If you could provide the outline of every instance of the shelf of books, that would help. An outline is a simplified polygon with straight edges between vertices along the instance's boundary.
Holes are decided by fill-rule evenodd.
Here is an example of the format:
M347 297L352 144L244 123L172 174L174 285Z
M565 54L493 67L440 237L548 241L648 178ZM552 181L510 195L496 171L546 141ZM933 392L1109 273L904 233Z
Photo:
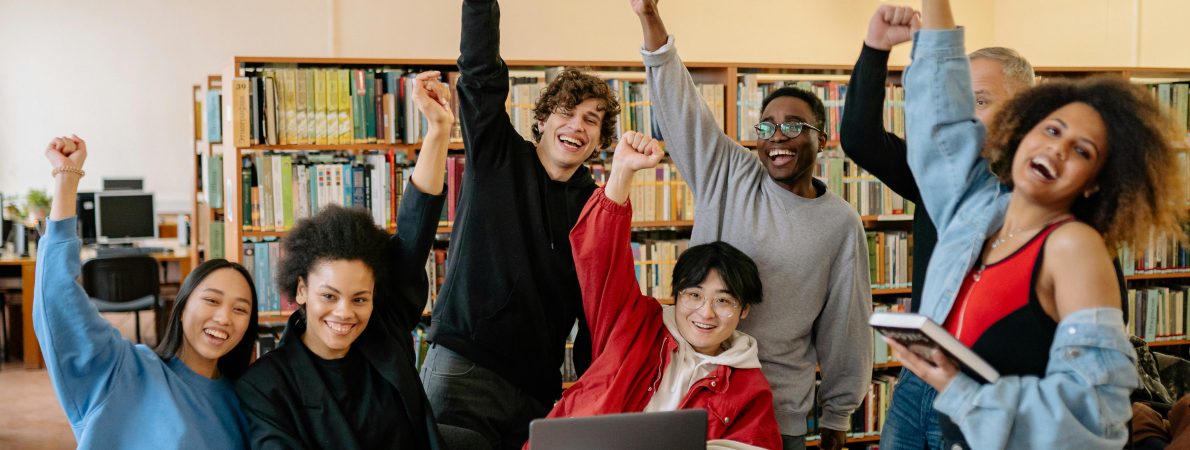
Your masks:
M204 260L223 257L224 244L222 214L224 199L222 189L222 158L221 154L222 136L222 84L220 75L208 75L203 83L193 87L194 101L194 193L190 227L190 257L194 266Z

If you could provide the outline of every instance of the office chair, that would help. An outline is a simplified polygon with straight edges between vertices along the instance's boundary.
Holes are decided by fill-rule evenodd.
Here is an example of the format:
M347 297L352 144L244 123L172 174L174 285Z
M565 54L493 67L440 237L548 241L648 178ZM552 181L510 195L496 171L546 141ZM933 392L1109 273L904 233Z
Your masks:
M132 312L135 316L137 342L142 343L139 311L152 310L156 315L161 313L159 267L155 259L146 255L134 255L130 256L100 257L87 260L82 267L82 283L85 290L100 312Z

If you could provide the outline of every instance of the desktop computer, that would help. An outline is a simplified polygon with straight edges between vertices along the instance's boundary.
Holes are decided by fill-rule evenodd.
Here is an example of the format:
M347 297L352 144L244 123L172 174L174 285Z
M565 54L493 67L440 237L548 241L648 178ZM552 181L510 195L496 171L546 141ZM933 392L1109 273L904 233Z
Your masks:
M156 219L153 194L136 191L95 192L94 210L96 242L100 244L130 244L139 240L157 238Z

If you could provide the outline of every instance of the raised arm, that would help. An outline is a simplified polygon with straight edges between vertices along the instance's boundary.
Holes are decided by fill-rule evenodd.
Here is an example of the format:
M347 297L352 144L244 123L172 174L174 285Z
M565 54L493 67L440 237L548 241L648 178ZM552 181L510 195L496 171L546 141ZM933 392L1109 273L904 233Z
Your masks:
M641 22L645 42L642 50L653 113L666 144L666 150L697 198L706 193L713 184L740 181L730 179L733 169L749 164L759 166L753 154L727 136L702 98L701 94L689 72L678 57L672 38L665 35L665 28L660 17L655 0L630 0Z
M583 296L583 308L591 334L593 359L602 353L621 312L636 301L656 301L642 296L635 272L630 240L631 205L627 204L633 175L637 170L656 167L663 155L657 142L638 133L629 131L622 136L617 146L609 179L605 187L597 189L585 206L571 232L570 237L577 275Z
M392 269L388 278L388 285L394 294L394 306L388 313L399 331L398 336L405 337L419 322L427 300L429 281L423 269L435 238L436 229L445 200L443 183L449 132L453 119L449 109L449 90L436 80L438 72L425 72L417 76L414 94L415 103L428 120L428 130L409 183L404 189L397 217L397 233L390 239L388 253Z
M964 50L962 28L953 28L953 20L948 21L949 9L936 5L934 0L923 2L923 18L926 25L917 33L913 53L913 61L904 73L908 158L909 164L918 183L922 200L940 234L950 225L963 199L970 198L973 191L997 189L999 184L980 154L984 141L985 130L974 114L974 96L971 89L970 65ZM950 23L952 28L938 28L939 23Z
M86 142L76 136L53 139L44 153L54 168L54 193L46 235L39 240L33 304L33 325L55 390L71 424L77 426L92 408L105 400L110 382L124 360L134 357L132 344L121 337L118 331L101 317L81 285L76 280L81 273L80 252L81 243L76 232L75 199L87 154Z
M888 71L887 66L890 50L893 46L910 40L912 31L918 26L917 13L910 8L882 4L871 19L864 44L848 83L844 111L840 126L840 141L845 154L900 195L910 201L919 202L920 196L916 182L908 165L905 140L892 133L885 131L884 116L885 91Z
M457 62L462 76L458 79L459 110L466 154L469 169L483 171L485 167L496 165L504 161L510 142L523 141L511 123L504 105L509 93L509 71L499 54L500 42L500 11L498 2L494 0L464 0L462 8L462 21L460 45L461 54Z

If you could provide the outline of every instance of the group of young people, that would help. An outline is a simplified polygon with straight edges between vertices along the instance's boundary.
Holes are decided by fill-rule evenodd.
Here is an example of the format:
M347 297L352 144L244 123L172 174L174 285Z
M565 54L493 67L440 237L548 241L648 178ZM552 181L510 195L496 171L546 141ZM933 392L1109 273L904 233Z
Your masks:
M331 207L300 223L283 239L284 257L272 282L299 303L277 348L249 366L256 329L255 283L241 266L221 260L205 261L184 280L162 341L154 348L131 344L100 317L77 282L79 263L73 204L88 148L79 137L55 138L47 148L56 192L46 235L41 241L34 307L35 326L52 380L81 447L156 448L522 448L531 419L696 408L708 411L708 447L804 449L807 416L818 401L822 448L839 449L871 379L869 264L863 225L849 206L811 174L827 139L822 100L796 87L777 88L763 101L756 151L725 136L704 103L662 20L657 0L629 0L644 32L642 52L654 113L670 157L694 193L695 221L690 244L673 268L673 306L642 295L634 275L628 195L634 171L655 167L665 154L657 141L632 131L618 138L607 183L599 188L584 164L596 150L611 147L620 106L604 81L578 70L565 70L547 86L534 108L533 141L520 137L505 111L510 74L499 53L500 11L496 0L464 0L457 89L468 167L452 236L447 274L429 329L430 348L419 375L409 337L423 310L428 282L422 270L442 207L450 96L434 71L418 75L413 96L430 127L399 210L397 234L390 237L363 212ZM1030 65L1009 49L989 48L966 54L946 0L923 0L921 12L885 4L875 12L849 87L840 140L848 156L916 204L913 309L940 323L999 370L1001 379L981 385L940 353L927 359L889 342L904 366L881 437L881 448L1122 448L1137 378L1110 249L1125 243L1143 249L1151 230L1180 232L1185 215L1184 182L1175 162L1179 139L1157 103L1144 90L1116 77L1048 81L1034 88ZM884 131L881 116L889 49L913 39L913 61L905 73L907 141ZM578 322L574 353L580 379L562 393L560 372L566 339Z

